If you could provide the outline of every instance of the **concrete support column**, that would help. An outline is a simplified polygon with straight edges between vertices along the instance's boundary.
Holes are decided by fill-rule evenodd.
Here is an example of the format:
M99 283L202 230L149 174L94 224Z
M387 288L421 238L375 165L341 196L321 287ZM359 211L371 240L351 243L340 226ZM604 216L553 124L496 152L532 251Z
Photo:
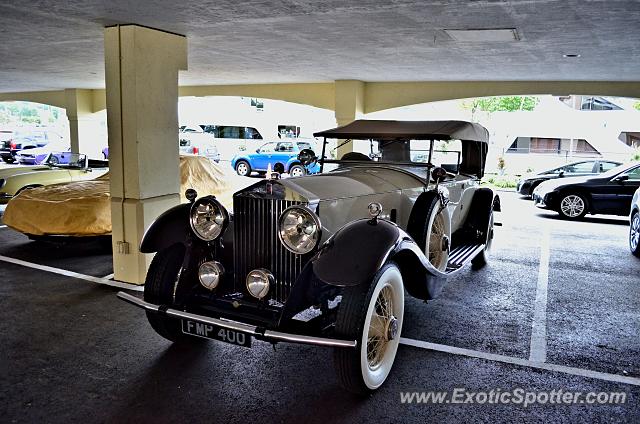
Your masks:
M83 89L66 89L64 92L66 107L66 114L69 121L70 135L70 146L72 152L86 154L90 157L95 158L101 157L101 152L104 147L106 140L98 118L93 112L92 108L93 96L91 90Z
M335 82L335 113L336 121L339 126L345 125L363 117L365 108L364 99L365 87L365 83L361 81L351 80L339 80ZM346 153L353 151L353 142L350 142L338 148L337 153L337 158L341 158ZM342 144L345 140L339 140L338 145Z
M187 69L187 39L183 36L134 25L124 25L105 28L106 98L109 142L114 274L116 280L142 285L152 256L139 253L138 248L144 233L153 220L162 212L179 203L178 108L178 71Z

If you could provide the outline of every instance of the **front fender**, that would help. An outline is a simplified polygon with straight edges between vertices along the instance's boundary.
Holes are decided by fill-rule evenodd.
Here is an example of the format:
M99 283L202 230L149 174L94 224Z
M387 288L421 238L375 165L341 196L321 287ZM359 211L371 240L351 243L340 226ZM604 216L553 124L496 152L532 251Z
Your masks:
M164 212L152 223L145 233L140 245L140 253L153 253L159 251L176 243L185 243L191 231L189 224L189 219L191 203L184 203L176 206Z
M397 258L401 264L411 264L410 275L424 277L428 280L442 280L446 279L446 274L433 267L413 239L404 231L394 223L382 219L375 220L361 219L345 225L328 240L311 260L312 269L316 277L326 284L343 287L359 285L370 281L388 260ZM418 282L419 287L414 292L432 291L427 288L428 281ZM408 267L400 270L404 273L409 271Z

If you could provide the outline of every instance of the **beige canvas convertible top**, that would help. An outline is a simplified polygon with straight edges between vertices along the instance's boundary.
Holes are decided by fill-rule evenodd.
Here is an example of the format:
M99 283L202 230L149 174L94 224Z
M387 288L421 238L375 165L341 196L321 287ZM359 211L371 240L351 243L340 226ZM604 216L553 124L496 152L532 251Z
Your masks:
M25 190L11 200L7 206L3 219L4 223L15 230L28 234L38 235L92 236L110 234L112 229L111 222L111 206L109 173L94 180L60 184ZM213 164L206 158L195 156L180 156L180 194L182 202L187 202L184 193L187 188L194 188L200 195L213 194L231 211L232 205L232 195L238 183L234 177L229 178L218 165Z

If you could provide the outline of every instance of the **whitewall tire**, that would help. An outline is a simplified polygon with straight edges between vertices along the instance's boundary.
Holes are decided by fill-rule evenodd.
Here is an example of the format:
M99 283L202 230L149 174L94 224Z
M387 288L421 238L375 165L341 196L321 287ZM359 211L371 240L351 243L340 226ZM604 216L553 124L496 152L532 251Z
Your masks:
M357 348L336 348L334 357L337 374L343 386L349 391L360 394L367 394L377 389L384 383L392 369L399 343L404 313L404 287L401 273L396 263L388 262L376 275L371 283L345 288L336 323L336 332L343 336L357 340L358 344Z

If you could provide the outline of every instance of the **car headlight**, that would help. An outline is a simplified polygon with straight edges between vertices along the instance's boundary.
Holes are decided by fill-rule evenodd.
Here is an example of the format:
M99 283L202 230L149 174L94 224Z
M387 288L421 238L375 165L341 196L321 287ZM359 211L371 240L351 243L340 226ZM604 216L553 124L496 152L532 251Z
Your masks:
M190 226L196 236L205 241L210 241L214 240L220 236L228 224L229 220L229 215L225 208L213 196L206 196L194 202L191 207L190 218Z
M319 241L321 236L321 224L318 216L306 207L302 206L291 206L283 211L279 218L278 233L279 239L288 250L296 254L306 254L315 248Z
M257 269L250 272L247 277L246 282L246 286L249 293L254 297L258 299L262 299L268 294L270 286L274 283L275 279L273 275L267 270L263 269Z

